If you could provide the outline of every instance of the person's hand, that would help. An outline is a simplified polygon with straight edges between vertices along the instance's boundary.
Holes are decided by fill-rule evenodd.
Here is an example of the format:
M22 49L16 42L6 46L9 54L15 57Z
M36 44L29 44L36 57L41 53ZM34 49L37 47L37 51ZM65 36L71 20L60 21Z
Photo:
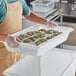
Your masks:
M5 40L7 42L8 46L12 47L13 48L17 48L18 47L20 42L22 42L20 40L16 38L15 40L15 38L11 36L7 36Z
M55 22L47 21L46 24L47 26L56 27L59 25Z

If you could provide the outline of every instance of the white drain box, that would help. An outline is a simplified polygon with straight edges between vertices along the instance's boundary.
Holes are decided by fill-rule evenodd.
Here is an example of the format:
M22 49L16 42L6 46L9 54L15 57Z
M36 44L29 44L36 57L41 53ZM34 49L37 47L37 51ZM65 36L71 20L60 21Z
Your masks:
M40 1L42 0L38 1L40 0L36 0L32 2L31 2L33 10L33 11L38 12L43 12L44 13L49 11L53 9L54 9L55 2L53 1L47 1L49 0L45 1Z
M44 55L39 57L35 56L26 56L21 59L10 67L4 71L4 75L9 76L75 76L75 60L72 60L72 56L70 53L64 52L66 50L58 49L53 48L55 49L50 50L45 54Z

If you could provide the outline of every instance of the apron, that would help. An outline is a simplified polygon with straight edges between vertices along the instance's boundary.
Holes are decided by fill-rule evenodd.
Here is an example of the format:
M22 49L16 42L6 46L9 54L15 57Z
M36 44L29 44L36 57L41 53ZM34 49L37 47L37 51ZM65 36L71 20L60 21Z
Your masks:
M7 8L7 12L6 16L4 20L0 25L0 34L11 34L16 32L22 29L22 7L19 1L11 3L7 3L7 1L5 1L6 3ZM0 76L2 76L2 72L12 64L22 57L22 55L15 53L10 52L6 50L6 49L2 43L0 43L0 69L1 67L0 73L1 75Z

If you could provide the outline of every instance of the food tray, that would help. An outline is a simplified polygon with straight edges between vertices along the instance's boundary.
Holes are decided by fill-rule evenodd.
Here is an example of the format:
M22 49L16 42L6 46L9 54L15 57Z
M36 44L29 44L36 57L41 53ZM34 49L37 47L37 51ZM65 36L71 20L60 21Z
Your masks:
M11 36L13 36L15 38L20 35L31 31L35 31L40 29L53 30L57 31L62 32L62 33L55 37L51 39L46 41L47 42L44 42L41 44L37 46L32 44L26 43L20 43L19 47L17 48L10 48L5 42L5 45L9 52L10 51L20 53L30 55L34 55L39 56L43 54L48 51L48 50L53 48L62 43L66 40L67 40L68 36L71 31L73 31L73 29L69 27L64 27L60 26L56 27L48 27L41 25L35 25L30 27L29 27L20 31L10 35Z

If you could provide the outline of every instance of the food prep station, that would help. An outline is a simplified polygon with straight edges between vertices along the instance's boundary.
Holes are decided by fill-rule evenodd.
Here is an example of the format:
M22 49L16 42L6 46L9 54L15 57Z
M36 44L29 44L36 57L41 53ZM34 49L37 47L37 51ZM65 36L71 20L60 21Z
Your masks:
M64 15L59 12L63 10L56 9L56 8L52 10L47 13L45 11L45 13L38 11L40 12L37 12L38 10L35 11L35 9L33 8L36 13L47 19L47 20L54 21L58 20L58 18L60 18L60 22L58 22L60 26L61 24L62 26L55 27L49 27L51 28L42 25L33 23L27 20L22 19L23 21L23 30L20 31L14 34L12 34L10 35L16 38L19 36L24 34L25 33L33 31L37 31L41 29L49 30L53 30L59 32L60 32L62 33L44 42L39 45L37 45L30 43L20 43L19 47L15 49L16 48L11 48L7 45L8 44L4 42L5 45L8 50L10 51L24 54L25 56L23 57L14 64L5 70L3 73L5 76L75 76L76 62L76 50L72 50L72 49L70 50L66 49L65 45L64 47L64 42L66 42L71 32L75 30L74 29L68 26L68 27L63 26L64 25L69 25L66 23L64 23L62 19L63 16ZM52 14L49 13L56 13L51 17ZM33 4L35 3L30 3ZM75 24L74 25L75 27Z

